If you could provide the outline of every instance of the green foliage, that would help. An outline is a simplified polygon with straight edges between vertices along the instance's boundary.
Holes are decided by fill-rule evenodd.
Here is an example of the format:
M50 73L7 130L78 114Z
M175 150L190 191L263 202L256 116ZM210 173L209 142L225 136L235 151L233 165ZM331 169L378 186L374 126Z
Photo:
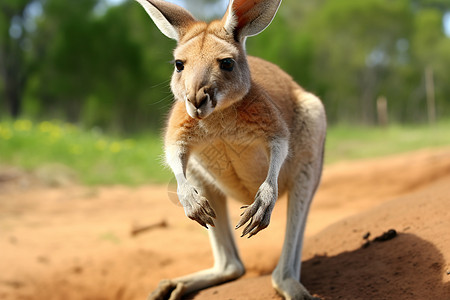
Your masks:
M5 0L0 3L0 77L2 82L0 84L0 94L5 101L0 101L0 111L8 111L12 117L17 117L21 111L21 101L25 87L28 66L26 57L22 48L26 45L26 33L23 18L25 18L26 10L29 1L25 0Z
M450 38L444 35L442 25L443 12L450 9L450 4L444 5L445 1L433 1L343 0L339 1L323 0L313 4L303 1L289 4L285 3L277 17L269 28L261 35L248 41L249 52L275 62L290 73L301 85L319 95L324 101L330 123L350 122L360 124L376 124L376 99L380 96L387 96L390 120L403 123L426 122L426 90L424 78L425 69L431 67L434 74L438 117L448 116L450 112L450 94L449 85L444 83L450 74L449 53Z
M0 5L0 94L0 117L21 115L35 119L61 119L90 128L98 127L115 133L138 132L146 129L159 130L164 122L172 100L169 84L172 67L169 63L173 58L171 53L175 43L162 35L141 7L133 1L126 1L117 6L107 6L105 0L62 1L58 0L3 0ZM324 101L330 123L376 124L376 99L380 96L387 97L389 120L399 123L419 123L427 121L427 101L425 69L433 70L437 117L446 119L450 114L450 38L444 35L442 22L444 13L450 11L450 2L446 0L340 0L316 0L312 1L284 1L278 14L268 29L260 35L249 39L247 47L249 54L259 56L278 64L307 89L319 95ZM200 0L195 1L181 1L199 16L211 17L214 8L219 17L223 12L226 0ZM32 10L41 7L42 13L32 13Z
M41 109L36 117L55 117L62 116L73 122L79 121L89 127L97 126L115 131L134 130L148 126L155 128L159 127L163 118L162 110L168 103L161 94L161 88L151 89L152 85L159 84L169 78L169 68L163 68L161 60L165 56L155 50L145 53L146 40L142 34L138 35L134 31L142 32L144 25L151 25L146 14L134 3L111 8L103 15L95 15L93 11L97 1L89 0L66 3L56 0L47 0L45 7L45 17L38 21L40 30L35 36L36 42L46 51L36 51L37 71L32 79L36 81L29 93L30 99L40 99ZM53 37L52 43L48 44L49 37ZM159 104L162 96L164 103ZM163 47L169 43L162 43Z

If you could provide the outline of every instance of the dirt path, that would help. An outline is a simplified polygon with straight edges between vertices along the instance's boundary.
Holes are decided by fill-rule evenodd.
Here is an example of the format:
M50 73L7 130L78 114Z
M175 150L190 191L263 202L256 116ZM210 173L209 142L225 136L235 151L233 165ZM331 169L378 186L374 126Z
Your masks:
M0 299L75 299L143 299L157 284L160 279L174 277L208 267L213 263L206 231L185 217L173 194L173 187L161 186L123 187L119 186L91 188L71 185L53 188L36 183L19 173L13 177L9 171L0 175ZM450 236L450 149L423 151L380 159L337 164L326 167L321 185L309 218L304 253L302 281L311 292L325 299L450 299ZM189 297L193 299L280 299L271 287L269 274L276 264L281 248L285 220L286 200L281 198L275 209L270 227L249 240L236 237L247 271L243 279L203 291ZM391 228L397 229L398 236L386 242L373 242L366 248L361 248L364 242L363 236L369 231L371 240ZM239 216L239 203L230 202L231 224L237 223ZM134 229L150 226L154 226L139 234L132 234Z

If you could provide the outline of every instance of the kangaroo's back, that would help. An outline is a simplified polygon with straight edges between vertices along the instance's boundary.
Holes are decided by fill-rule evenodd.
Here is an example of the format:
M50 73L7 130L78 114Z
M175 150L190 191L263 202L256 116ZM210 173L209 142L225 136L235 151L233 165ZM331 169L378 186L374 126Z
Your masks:
M288 126L291 128L296 121L296 114L299 100L298 93L304 93L303 89L292 79L292 77L276 65L272 63L257 57L248 56L248 60L251 73L251 78L256 85L260 86L263 91L269 95L271 100L280 111Z

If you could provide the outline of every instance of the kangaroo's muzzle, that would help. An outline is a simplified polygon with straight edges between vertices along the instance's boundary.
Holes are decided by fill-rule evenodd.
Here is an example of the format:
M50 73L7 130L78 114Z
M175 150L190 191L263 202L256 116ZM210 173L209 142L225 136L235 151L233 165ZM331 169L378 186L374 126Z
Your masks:
M209 87L203 87L196 92L197 93L192 93L186 96L185 100L187 113L193 118L202 119L208 116L214 109L217 103L214 99L214 93Z

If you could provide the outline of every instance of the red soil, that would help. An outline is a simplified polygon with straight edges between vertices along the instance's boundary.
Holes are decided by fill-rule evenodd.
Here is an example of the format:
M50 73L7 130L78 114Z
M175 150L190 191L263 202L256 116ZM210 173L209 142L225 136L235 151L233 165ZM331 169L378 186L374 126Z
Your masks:
M186 217L167 186L115 187L86 187L66 184L58 187L49 187L22 173L4 169L0 176L0 299L80 300L85 299L144 299L161 279L179 276L211 266L212 258L206 231ZM311 293L324 299L450 299L450 149L427 150L385 158L343 163L327 166L308 221L303 258L302 281ZM187 298L194 299L280 299L271 287L270 274L276 264L280 253L284 231L286 200L282 198L275 208L270 226L252 239L240 239L237 231L236 237L247 272L242 279L202 291ZM385 242L373 242L365 249L363 236L369 231L371 240L391 228L398 232L398 236ZM230 202L231 222L235 225L239 218L239 203ZM157 226L133 236L132 229L153 224ZM159 225L163 220L167 226Z

